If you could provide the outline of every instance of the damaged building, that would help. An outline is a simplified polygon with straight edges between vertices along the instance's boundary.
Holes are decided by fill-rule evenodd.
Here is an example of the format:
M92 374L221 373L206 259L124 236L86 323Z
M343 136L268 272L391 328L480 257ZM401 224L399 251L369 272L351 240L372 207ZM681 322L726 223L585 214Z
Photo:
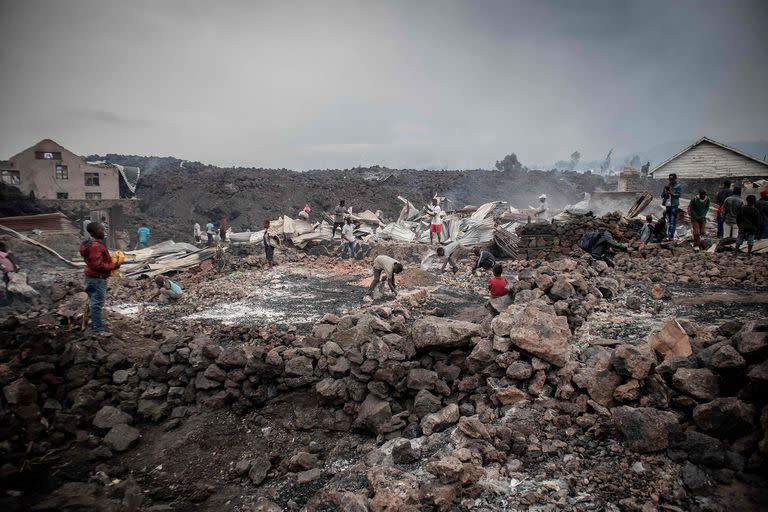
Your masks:
M109 200L133 197L140 175L140 169L101 162L88 162L71 151L50 139L45 139L0 163L0 179L3 183L19 188L23 193L32 195L40 200Z

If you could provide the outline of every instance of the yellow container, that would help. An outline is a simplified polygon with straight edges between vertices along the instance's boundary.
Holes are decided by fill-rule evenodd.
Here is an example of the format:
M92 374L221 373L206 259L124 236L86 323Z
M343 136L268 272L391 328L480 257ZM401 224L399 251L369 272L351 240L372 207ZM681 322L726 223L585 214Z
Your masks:
M125 261L125 255L123 251L118 250L111 254L113 264L118 264L122 265ZM119 269L114 269L111 273L112 276L119 276Z

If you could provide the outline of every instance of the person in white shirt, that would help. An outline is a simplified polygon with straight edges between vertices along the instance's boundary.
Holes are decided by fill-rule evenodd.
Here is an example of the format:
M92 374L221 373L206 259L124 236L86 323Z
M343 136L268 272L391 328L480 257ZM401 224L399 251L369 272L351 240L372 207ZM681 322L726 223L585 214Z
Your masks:
M200 224L196 222L194 225L193 230L193 235L195 244L196 243L200 243L201 241L201 228Z
M341 258L344 259L347 257L347 253L351 251L351 258L356 260L356 240L354 234L354 225L351 218L347 217L344 225L341 231L341 236L343 244L343 248L341 254Z
M430 236L430 244L433 244L433 234L437 234L437 240L438 244L441 243L441 233L442 223L441 219L442 211L438 203L438 199L433 197L431 205L426 206L426 212L431 217L429 230Z
M539 208L535 212L535 221L548 221L549 219L547 200L546 194L541 194L543 195L539 196L540 204Z

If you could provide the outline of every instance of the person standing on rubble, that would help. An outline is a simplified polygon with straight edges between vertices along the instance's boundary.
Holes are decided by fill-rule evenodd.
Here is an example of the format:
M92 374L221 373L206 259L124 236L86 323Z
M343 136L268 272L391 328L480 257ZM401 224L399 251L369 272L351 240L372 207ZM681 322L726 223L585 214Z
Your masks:
M438 199L433 197L431 204L425 207L426 213L431 217L429 229L430 237L430 244L433 244L433 234L437 234L437 240L438 244L441 243L441 234L442 222L441 217L442 211L438 203Z
M743 205L743 201L741 197L741 187L735 186L732 191L732 194L726 198L722 206L724 222L724 236L727 237L734 238L738 237L738 228L737 217Z
M698 252L701 248L701 236L706 234L706 218L710 205L710 201L705 190L700 190L698 196L694 197L689 204L689 213L691 220L694 250Z
M385 255L378 255L373 262L373 280L366 294L368 296L372 295L373 292L381 280L382 272L386 275L389 288L396 297L397 293L394 275L403 272L403 265L395 259Z
M667 220L668 234L668 239L673 241L676 229L677 217L679 208L680 198L683 192L682 185L678 183L677 176L674 172L673 174L669 174L669 183L665 188L661 196L664 204L666 204L665 216Z
M227 241L227 232L229 228L228 219L223 215L220 219L218 228L219 232L220 239L223 243Z
M336 207L335 206L334 212L332 232L332 240L335 236L335 233L337 228L342 231L345 224L345 216L347 212L345 206L345 200L341 199ZM341 234L342 238L343 240L343 234Z
M761 215L762 230L759 239L768 239L768 187L760 192L760 198L757 202L757 208Z
M748 246L747 257L751 259L753 245L757 234L761 232L762 226L760 213L757 209L756 205L757 201L755 195L748 195L746 198L746 204L741 207L737 217L738 229L739 233L735 245L737 251L745 239Z
M723 207L725 200L732 194L731 183L730 179L723 182L723 188L716 193L715 204L717 208L717 238L723 238L724 232L724 220Z
M444 272L447 265L449 264L454 274L457 274L458 268L455 258L457 256L460 246L459 242L455 241L444 246L438 247L436 251L437 256L445 259L441 267L441 272Z
M102 333L103 329L102 313L107 293L107 280L113 271L120 267L120 263L114 263L104 241L105 234L103 224L96 222L91 222L87 228L91 238L81 243L79 251L86 264L85 273L85 289L90 301L91 331L97 334Z
M488 251L482 250L478 247L475 247L474 252L478 257L472 269L473 274L476 269L486 270L486 271L490 270L495 266L496 262L495 257Z
M150 229L146 225L145 223L141 223L141 225L137 231L137 235L138 239L137 245L138 249L142 249L147 247L149 242L150 233Z
M213 242L214 231L215 227L212 221L209 221L206 225L207 242L207 246L210 247L212 246Z
M199 244L201 241L201 234L202 236L201 228L200 224L197 222L195 222L193 228L193 233L194 243Z
M354 229L355 227L352 221L351 217L347 217L341 232L341 236L343 244L342 251L340 257L345 260L349 251L351 254L351 258L356 260L356 241L354 233Z
M104 241L108 248L109 246L109 239L110 227L105 216L101 216L101 223L104 227L105 236L104 237Z
M272 238L268 233L270 226L270 220L265 220L263 225L264 229L263 238L263 242L267 263L270 268L274 266L274 254L275 248L272 244Z
M534 215L536 222L548 222L549 220L547 197L545 194L539 196L540 205L538 209L535 210Z

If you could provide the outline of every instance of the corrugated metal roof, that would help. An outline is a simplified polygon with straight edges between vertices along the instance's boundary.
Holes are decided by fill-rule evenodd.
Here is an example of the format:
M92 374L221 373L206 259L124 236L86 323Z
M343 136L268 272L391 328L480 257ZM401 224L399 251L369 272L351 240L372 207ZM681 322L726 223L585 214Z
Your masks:
M45 234L73 234L78 235L79 231L65 215L60 212L56 212L58 213L23 216L6 217L0 218L0 224L21 233L28 233L35 229L41 230Z

